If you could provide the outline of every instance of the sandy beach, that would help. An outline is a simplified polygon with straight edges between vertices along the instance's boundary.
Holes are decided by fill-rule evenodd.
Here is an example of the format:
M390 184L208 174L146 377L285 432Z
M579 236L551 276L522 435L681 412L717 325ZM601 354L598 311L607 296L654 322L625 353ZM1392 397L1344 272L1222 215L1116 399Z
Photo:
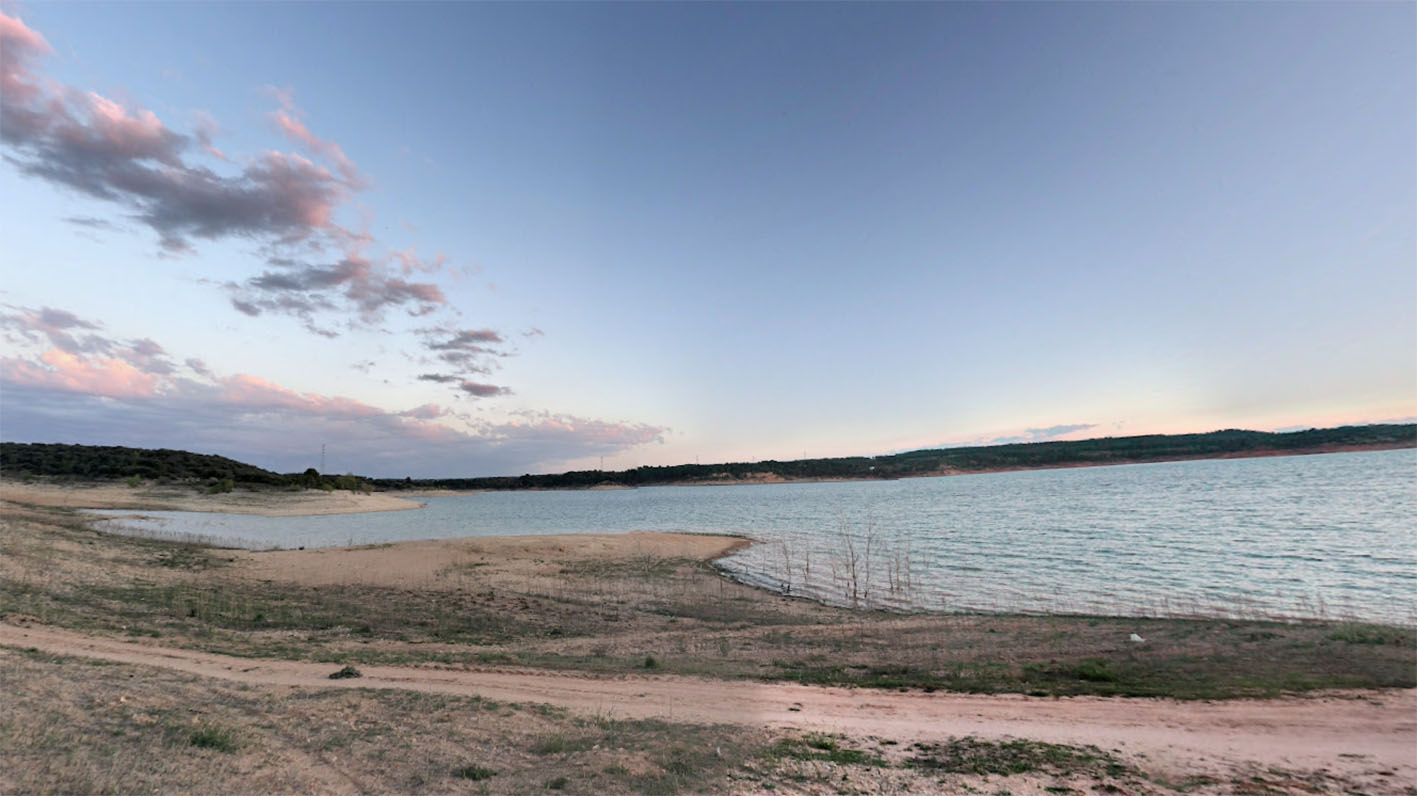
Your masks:
M277 517L284 516L326 515L419 509L423 503L384 493L365 494L346 491L301 490L291 491L237 489L229 493L207 494L194 487L141 485L133 488L120 483L57 484L38 481L27 483L4 479L0 484L0 500L33 505L69 508L120 509L160 511L181 511L248 514Z
M631 560L678 560L711 561L752 543L735 537L666 533L636 532L624 534L578 534L433 540L309 550L229 551L234 562L253 577L311 586L341 584L442 589L459 589L463 581L455 575L476 568L483 579L553 578L569 563L597 563Z

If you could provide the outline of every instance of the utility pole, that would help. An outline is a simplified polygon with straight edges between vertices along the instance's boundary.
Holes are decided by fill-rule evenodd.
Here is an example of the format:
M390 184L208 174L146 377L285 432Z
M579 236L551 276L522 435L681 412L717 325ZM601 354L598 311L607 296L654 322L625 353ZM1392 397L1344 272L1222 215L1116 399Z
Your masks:
M323 442L321 446L320 472L323 476L325 472L326 466L326 446Z

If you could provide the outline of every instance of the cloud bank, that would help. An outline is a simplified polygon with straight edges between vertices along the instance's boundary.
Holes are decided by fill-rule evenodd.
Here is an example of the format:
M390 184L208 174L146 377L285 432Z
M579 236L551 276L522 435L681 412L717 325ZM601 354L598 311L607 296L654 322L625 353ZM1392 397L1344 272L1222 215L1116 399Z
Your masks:
M332 469L386 477L510 475L559 469L572 460L619 453L650 442L663 442L666 429L644 424L627 424L545 413L522 413L500 421L459 421L449 409L432 403L394 412L349 398L296 391L251 374L217 375L198 358L176 362L161 345L149 339L122 339L105 334L102 325L57 308L6 307L0 314L0 333L21 355L0 358L0 379L5 383L5 440L35 442L94 442L145 447L167 447L217 453L286 473L317 465L321 444L328 447Z

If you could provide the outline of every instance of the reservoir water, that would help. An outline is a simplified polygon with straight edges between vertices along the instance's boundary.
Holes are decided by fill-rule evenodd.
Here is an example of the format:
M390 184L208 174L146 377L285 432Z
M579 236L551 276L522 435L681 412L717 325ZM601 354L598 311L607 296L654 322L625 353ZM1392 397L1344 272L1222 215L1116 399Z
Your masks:
M107 522L118 532L213 537L223 544L261 549L369 544L404 540L528 534L658 531L738 534L760 542L720 562L735 578L835 603L899 609L1359 619L1417 625L1417 449L1393 451L1201 461L1030 471L891 481L496 493L426 499L424 510L291 518L145 511L144 519L116 518Z

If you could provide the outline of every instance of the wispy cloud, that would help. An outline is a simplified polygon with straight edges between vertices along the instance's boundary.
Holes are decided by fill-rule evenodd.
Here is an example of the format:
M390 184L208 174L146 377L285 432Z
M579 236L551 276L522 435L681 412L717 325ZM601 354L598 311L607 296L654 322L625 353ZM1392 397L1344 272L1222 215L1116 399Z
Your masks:
M76 216L63 218L65 222L81 227L94 230L112 230L117 229L117 225L108 220L94 217L83 217Z
M436 284L411 282L392 275L369 259L357 253L352 253L329 265L312 265L281 258L271 260L272 268L239 284L228 284L233 305L243 313L254 316L266 311L294 315L315 331L317 313L336 308L337 298L355 311L360 322L376 323L388 309L403 307L412 316L426 315L447 304L447 298Z
M1089 430L1097 427L1097 424L1064 424L1041 428L1029 428L1025 431L1033 441L1045 441L1067 435L1075 432Z
M367 187L368 182L346 155L338 143L320 138L312 133L305 125L302 119L303 113L294 105L291 88L281 89L271 88L272 92L280 102L281 108L271 113L270 117L279 130L292 142L302 147L311 153L333 163L346 184L357 190Z
M457 383L462 380L455 375L445 374L426 373L418 375L417 380L443 384Z
M456 384L459 391L472 397L483 398L511 394L508 388L468 379L470 375L488 375L493 371L497 359L510 355L504 347L507 341L501 333L489 328L476 329L437 326L418 329L423 347L436 361L451 369L448 373L426 373L419 376L419 380L447 384Z
M1098 424L1061 424L1048 427L1032 428L1025 429L1023 434L1010 435L978 440L974 444L996 445L1041 442L1053 440L1077 432L1097 428Z
M459 389L469 395L476 397L489 397L506 394L510 392L507 388L489 384L480 383L464 380L459 385Z

